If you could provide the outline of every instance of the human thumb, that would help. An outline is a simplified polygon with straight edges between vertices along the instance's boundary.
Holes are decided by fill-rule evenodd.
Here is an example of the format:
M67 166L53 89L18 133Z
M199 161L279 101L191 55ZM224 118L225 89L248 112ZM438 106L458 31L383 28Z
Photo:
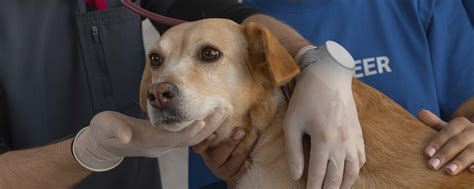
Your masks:
M124 125L119 127L118 127L116 131L117 137L121 143L122 142L124 144L129 144L132 138L132 131L129 126Z
M132 130L129 126L127 121L127 117L119 113L110 111L105 111L107 112L102 112L96 115L91 122L91 127L96 128L93 130L103 133L104 138L114 138L118 139L121 143L126 144L130 143L132 136Z
M447 124L448 123L442 120L437 116L430 111L428 110L423 109L418 112L418 119L424 123L425 124L438 131L445 127Z

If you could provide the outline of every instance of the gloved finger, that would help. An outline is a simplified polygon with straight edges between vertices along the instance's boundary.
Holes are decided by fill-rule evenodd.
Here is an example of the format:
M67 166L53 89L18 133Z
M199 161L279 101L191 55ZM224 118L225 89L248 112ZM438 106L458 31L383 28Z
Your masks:
M324 179L325 178L328 161L328 154L327 150L326 150L321 147L314 144L312 144L311 148L309 164L308 175L307 185L307 189L317 189L322 188Z
M240 168L243 164L249 157L250 153L253 149L256 143L257 139L257 134L254 132L250 132L237 146L232 152L229 158L224 162L225 163L221 166L224 167L234 175Z
M464 170L473 163L474 163L474 143L465 148L453 161L452 161L447 165L445 171L450 175L456 175Z
M341 160L337 159L333 160L329 159L328 163L325 177L323 187L325 189L336 189L340 188L342 182L344 171L344 160Z
M447 162L451 160L457 156L455 155L457 155L471 144L474 143L474 138L471 136L473 135L472 131L466 131L468 132L463 132L452 137L442 146L438 153L437 152L429 162L430 168L437 170L441 167Z
M346 158L345 162L343 178L341 185L341 188L344 189L348 189L352 188L352 186L357 179L358 177L360 168L359 161L351 160L347 160Z
M439 131L445 127L448 123L442 120L437 116L430 111L423 109L418 112L418 119L427 125L436 130Z
M201 142L200 143L193 146L192 145L192 149L196 154L200 154L200 155L206 152L207 152L210 147L210 146L215 140L217 136L216 134L211 134L211 135Z
M453 120L430 141L425 149L425 153L430 157L434 157L432 156L450 139L464 130L465 126L465 124L470 124L470 122L466 119L464 120L462 119L457 118Z
M225 117L225 109L218 109L210 114L203 120L199 120L195 121L180 131L176 132L163 131L163 130L160 131L162 134L161 138L157 139L166 143L177 143L172 146L176 146L183 147L188 146L195 145L202 141L206 138L210 136L220 125ZM158 138L155 134L154 138ZM180 141L175 141L178 139Z
M295 125L284 126L285 130L284 134L285 138L285 143L286 153L288 163L290 170L291 175L293 180L296 180L300 179L303 173L304 161L303 146L302 141L303 143L303 135L302 131L297 128L295 128Z
M151 158L156 158L160 156L161 155L173 150L175 150L178 148L171 148L173 147L165 148L161 147L157 147L155 148L143 149L138 152L140 155L138 156L141 156ZM127 155L130 156L137 156L135 155Z
M129 144L132 138L132 130L127 126L122 126L117 129L117 138L124 144Z
M223 142L219 144L206 154L214 163L215 164L219 166L223 165L237 146L245 136L246 134L244 130L240 128L235 128L233 133L231 137Z
M205 126L205 122L201 120L192 122L194 123L177 132L174 132L152 128L158 131L155 133L150 132L142 133L149 136L143 138L146 138L154 141L150 143L156 144L160 144L163 146L182 147L195 145L201 141L207 136L198 136L197 134L204 130ZM194 139L193 136L198 138L201 140ZM212 132L207 135L209 136ZM154 137L151 136L154 135Z
M115 112L110 111L106 111L98 114L92 119L91 123L91 127L94 127L95 134L101 135L105 138L115 138L119 140L122 144L127 144L131 141L132 135L132 131L128 124L126 120L128 116L124 117L125 115Z

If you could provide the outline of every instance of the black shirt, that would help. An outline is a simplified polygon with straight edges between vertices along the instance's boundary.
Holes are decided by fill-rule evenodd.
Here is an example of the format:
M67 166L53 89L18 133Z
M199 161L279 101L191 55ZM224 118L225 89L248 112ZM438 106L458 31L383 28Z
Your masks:
M141 29L141 18L120 4L118 0L108 0L109 9L101 11L88 11L83 0L52 0L48 1L22 0L20 1L4 1L0 7L0 88L5 92L0 94L0 153L10 150L30 148L46 145L63 138L70 137L89 124L90 120L96 113L106 110L118 111L138 118L142 115L138 103L139 86L143 67L145 61ZM214 17L229 18L239 22L256 12L233 0L149 0L140 2L147 9L180 19L191 20ZM127 158L122 164L113 170L102 173L94 173L84 180L77 188L161 188L158 164L156 158ZM162 33L168 27L154 24Z

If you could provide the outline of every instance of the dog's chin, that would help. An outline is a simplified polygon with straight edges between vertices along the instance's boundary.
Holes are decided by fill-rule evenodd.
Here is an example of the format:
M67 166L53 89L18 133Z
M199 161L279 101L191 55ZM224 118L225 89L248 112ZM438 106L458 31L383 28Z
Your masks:
M154 124L153 124L154 126L164 130L172 132L176 132L180 131L189 126L194 122L192 121L188 121L176 122L172 122L170 123L166 121L163 121L165 122Z
M193 122L198 120L202 120L208 116L218 107L229 109L230 106L225 106L221 104L226 104L219 100L213 100L214 103L210 104L205 110L209 109L209 111L202 111L204 108L199 112L187 113L179 111L172 111L173 115L168 112L168 114L161 112L154 108L148 103L148 114L150 122L153 127L161 129L172 132L177 132L182 130L189 126L192 126Z

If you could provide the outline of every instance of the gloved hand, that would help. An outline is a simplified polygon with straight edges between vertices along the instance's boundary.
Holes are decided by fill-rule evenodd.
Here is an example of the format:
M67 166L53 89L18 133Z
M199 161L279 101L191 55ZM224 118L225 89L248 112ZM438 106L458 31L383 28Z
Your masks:
M179 132L171 132L152 127L148 120L136 119L117 112L103 112L96 115L92 120L89 126L81 130L75 137L72 148L74 156L79 163L84 167L93 171L106 171L112 169L121 163L124 157L135 157L139 156L148 157L157 157L166 152L175 148L195 145L209 136L220 126L226 115L224 110L217 110L202 120L198 120Z
M351 188L358 176L359 170L365 162L365 154L362 133L351 88L354 63L352 56L341 46L329 40L325 45L317 49L308 50L297 60L301 67L307 67L297 79L296 86L292 95L284 122L286 153L293 179L297 180L302 176L304 165L302 138L305 133L311 136L311 151L310 155L307 185L308 189L325 188Z

